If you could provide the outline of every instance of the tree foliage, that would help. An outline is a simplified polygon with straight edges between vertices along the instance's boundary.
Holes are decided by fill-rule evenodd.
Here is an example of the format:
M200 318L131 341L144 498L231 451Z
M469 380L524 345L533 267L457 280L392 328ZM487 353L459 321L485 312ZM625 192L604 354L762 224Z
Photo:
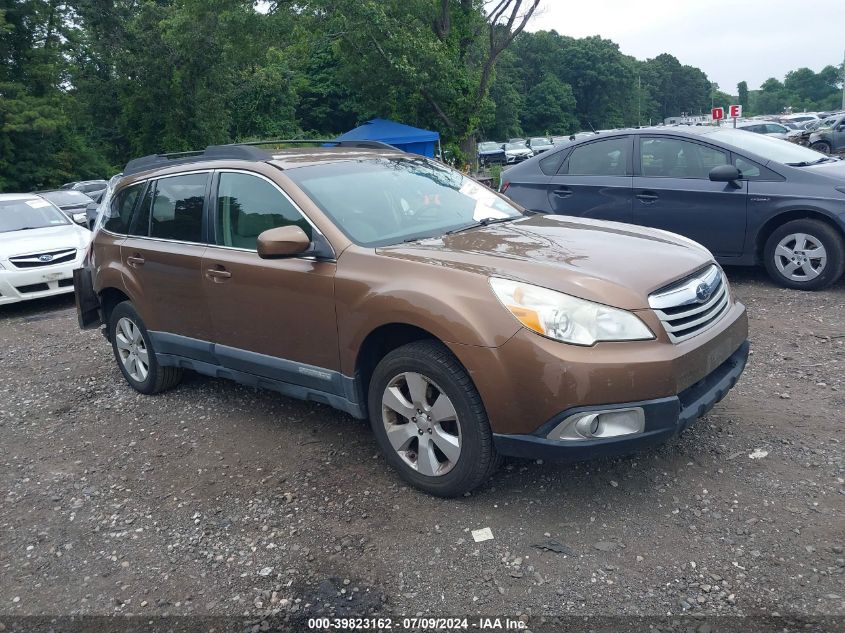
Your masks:
M470 152L475 139L567 133L583 129L655 123L668 116L708 111L712 100L725 98L699 69L685 65L668 53L643 61L623 54L614 42L598 37L576 39L550 31L523 31L540 0L276 0L258 5L249 0L0 0L0 190L26 190L57 185L72 179L109 176L129 159L147 153L201 148L208 144L271 137L330 137L378 115L438 130L446 143ZM818 73L801 68L748 94L749 110L776 112L786 107L817 108L837 106L841 72L831 65Z

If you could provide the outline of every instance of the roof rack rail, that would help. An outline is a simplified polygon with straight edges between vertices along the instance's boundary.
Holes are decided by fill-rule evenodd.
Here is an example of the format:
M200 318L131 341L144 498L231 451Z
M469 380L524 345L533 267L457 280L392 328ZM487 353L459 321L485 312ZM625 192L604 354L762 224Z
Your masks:
M269 153L254 147L239 145L218 145L209 146L204 150L200 150L160 154L155 154L131 160L127 164L124 170L124 176L162 167L186 164L210 160L228 159L233 160L267 160L271 157Z
M124 175L128 175L159 168L205 161L227 159L232 160L265 161L272 158L272 153L258 148L262 145L278 145L313 144L329 146L367 148L372 149L389 149L401 152L395 147L379 141L358 140L346 141L315 139L272 139L266 140L208 146L205 150L198 150L150 155L135 159L129 161L123 171Z
M237 143L231 145L239 145L254 146L278 144L278 145L287 144L293 145L300 144L308 144L329 145L341 147L367 148L374 149L390 149L400 151L394 146L381 141L369 140L348 140L326 139L272 139Z

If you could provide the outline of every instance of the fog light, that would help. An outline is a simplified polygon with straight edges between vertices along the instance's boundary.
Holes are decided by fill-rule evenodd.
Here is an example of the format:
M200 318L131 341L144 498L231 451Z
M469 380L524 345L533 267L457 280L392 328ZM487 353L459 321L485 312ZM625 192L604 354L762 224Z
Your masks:
M557 425L553 431L546 436L549 440L592 440L612 438L644 432L644 410L638 406L631 408L584 412L570 416Z

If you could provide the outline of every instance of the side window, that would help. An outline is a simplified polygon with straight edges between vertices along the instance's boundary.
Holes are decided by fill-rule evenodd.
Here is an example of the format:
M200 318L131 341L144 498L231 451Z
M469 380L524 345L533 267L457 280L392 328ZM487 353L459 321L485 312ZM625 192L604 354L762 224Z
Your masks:
M740 172L742 179L751 179L759 177L761 174L761 170L759 166L741 157L737 156L735 160L735 165Z
M155 181L150 181L136 211L134 212L132 220L128 230L128 234L133 236L148 237L150 229L150 218L152 205L155 189Z
M557 152L551 152L551 155L539 161L539 166L542 173L551 176L556 174L568 153L565 149Z
M131 221L133 209L138 198L144 186L144 182L132 185L121 190L114 196L108 210L108 215L103 225L104 229L111 232L121 234L126 234Z
M153 198L150 236L189 242L202 242L202 221L206 187L209 174L202 173L162 178L157 181Z
M728 164L728 156L726 152L707 146L675 138L641 138L640 145L641 169L643 177L668 177L679 178L708 179L710 170L716 166Z
M630 137L619 137L590 143L576 147L571 152L568 163L568 175L607 176L623 176L627 174L627 167L630 150Z
M215 243L219 245L256 250L258 235L268 229L291 225L300 226L310 239L312 235L312 227L302 215L278 189L264 179L249 174L220 172L217 196L217 209Z

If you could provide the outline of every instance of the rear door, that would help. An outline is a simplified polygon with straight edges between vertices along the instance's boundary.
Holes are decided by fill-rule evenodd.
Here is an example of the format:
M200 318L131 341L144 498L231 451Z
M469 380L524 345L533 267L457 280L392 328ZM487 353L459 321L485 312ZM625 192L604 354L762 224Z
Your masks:
M633 193L633 216L635 224L662 229L683 235L700 243L719 256L731 256L741 254L744 242L746 229L747 181L738 181L734 183L714 182L709 179L709 172L713 167L730 163L729 152L716 147L684 138L669 136L638 136Z
M202 289L202 257L206 249L205 208L211 172L193 172L160 178L149 182L132 218L127 237L120 246L124 280L129 293L133 298L158 351L178 354L201 360L209 360L208 346L196 341L210 341L212 337L211 322Z
M548 204L552 213L626 222L632 222L632 160L633 140L631 136L616 136L577 145L573 148L556 174L552 176L547 187Z

